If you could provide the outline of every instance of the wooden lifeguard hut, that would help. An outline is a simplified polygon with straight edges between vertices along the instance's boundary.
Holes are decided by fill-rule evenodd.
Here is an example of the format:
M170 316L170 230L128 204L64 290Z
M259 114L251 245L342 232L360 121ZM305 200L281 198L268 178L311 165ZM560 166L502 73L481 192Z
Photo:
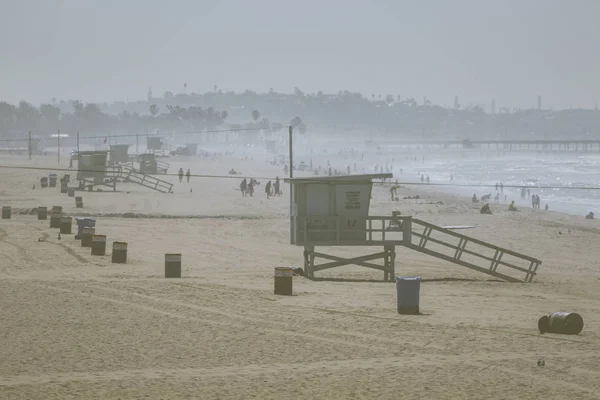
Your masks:
M381 180L394 177L392 174L371 174L369 175L357 175L289 178L284 180L292 185L291 244L304 247L304 267L308 278L314 278L314 272L345 265L356 265L383 271L385 280L394 280L395 268L395 246L403 244L403 233L400 223L394 223L395 216L383 217L369 216L369 211L373 179ZM383 251L359 257L347 259L315 251L316 246L326 247L335 246L375 246L382 247ZM330 261L322 264L314 264L317 257ZM374 264L370 261L383 259L383 265Z
M76 153L78 165L77 175L76 178L80 183L80 189L86 188L90 189L94 186L101 185L107 185L115 190L116 186L113 173L107 167L107 163L109 151L80 151ZM108 175L111 175L109 180L107 180Z
M452 227L442 227L396 212L389 216L369 216L371 193L373 181L392 178L392 174L374 174L370 175L358 175L288 178L283 181L291 184L292 193L290 223L291 244L304 247L304 266L307 277L314 278L314 272L346 265L355 265L384 271L384 280L393 280L395 273L396 246L400 246L511 282L532 282L541 263L539 259L471 237L455 232ZM383 251L372 254L348 259L315 251L317 247L345 246L383 247ZM319 265L314 262L317 257L328 261ZM383 259L382 266L370 261ZM524 279L516 277L514 273L525 274ZM501 265L508 273L497 271Z
M130 146L129 144L119 144L115 145L110 145L110 163L114 165L123 164L127 163L129 160L128 150Z

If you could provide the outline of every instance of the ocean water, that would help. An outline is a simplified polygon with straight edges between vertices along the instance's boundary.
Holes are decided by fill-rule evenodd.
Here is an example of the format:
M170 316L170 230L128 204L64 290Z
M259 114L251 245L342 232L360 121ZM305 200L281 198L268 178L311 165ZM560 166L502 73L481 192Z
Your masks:
M504 194L508 203L514 199L516 205L531 207L531 199L522 200L520 187L525 186L529 188L531 194L536 194L540 197L542 210L547 203L550 210L577 215L584 215L591 211L600 217L600 153L524 153L515 152L509 153L483 153L476 149L467 152L456 152L453 156L434 151L424 155L426 161L422 164L422 156L417 156L420 162L408 162L401 176L399 170L406 161L401 158L394 165L394 176L400 180L416 182L420 173L428 174L432 184L440 184L439 190L471 196L475 194L480 197L491 192L493 201L496 191L495 187L477 187L481 185L495 185L498 181L504 184L504 192L500 197L500 202L504 204ZM452 173L454 180L449 181Z

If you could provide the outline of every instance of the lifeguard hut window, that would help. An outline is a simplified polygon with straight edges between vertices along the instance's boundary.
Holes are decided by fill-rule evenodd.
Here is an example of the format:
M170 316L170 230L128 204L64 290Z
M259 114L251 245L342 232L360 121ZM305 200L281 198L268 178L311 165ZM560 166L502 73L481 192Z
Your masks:
M367 243L366 217L368 217L373 179L383 179L392 178L393 174L371 174L367 175L358 175L336 176L285 179L286 183L291 183L293 195L291 218L291 243L296 245L303 246L307 244L316 245L326 245L350 243Z

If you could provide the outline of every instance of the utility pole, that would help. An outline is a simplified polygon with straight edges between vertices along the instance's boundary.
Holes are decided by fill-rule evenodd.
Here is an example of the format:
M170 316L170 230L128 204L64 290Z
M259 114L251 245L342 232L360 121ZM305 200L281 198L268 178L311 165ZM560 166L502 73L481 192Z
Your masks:
M140 134L136 133L136 155L140 154L139 153L139 135Z
M58 128L57 133L57 142L58 164L60 164L60 131Z
M32 146L31 131L29 131L28 136L28 148L29 160L31 160L32 152Z
M80 150L80 142L79 131L77 131L77 150L78 154Z
M290 180L289 190L290 194L290 238L291 244L295 244L294 229L294 221L293 198L293 186ZM293 141L292 143L293 135L293 128L290 124L289 129L289 178L293 178Z

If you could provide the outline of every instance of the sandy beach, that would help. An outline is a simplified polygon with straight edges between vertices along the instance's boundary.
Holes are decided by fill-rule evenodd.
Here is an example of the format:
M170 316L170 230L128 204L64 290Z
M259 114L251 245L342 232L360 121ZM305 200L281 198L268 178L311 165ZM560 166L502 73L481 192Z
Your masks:
M504 204L491 204L493 215L481 215L468 198L437 193L433 187L401 188L400 197L420 194L421 200L390 201L389 187L374 185L370 215L390 215L392 209L438 225L475 225L463 233L539 259L543 262L533 283L510 283L401 247L397 248L396 274L422 276L419 317L397 314L395 284L381 281L382 273L358 267L337 268L318 273L318 282L295 276L293 297L273 295L273 268L301 264L303 248L289 245L288 186L281 197L266 199L262 183L254 197L241 197L238 179L195 178L180 184L174 175L163 178L175 184L174 194L162 194L134 184L119 184L116 192L82 192L84 209L76 209L74 199L53 188L39 188L39 178L58 166L54 157L0 156L0 165L40 169L0 168L0 204L13 207L12 219L0 221L0 399L135 399L140 398L163 399L371 399L595 399L600 398L600 314L600 225L597 220L527 208L510 214ZM96 231L108 236L107 257L92 256L72 235L61 235L29 212L37 206L56 206L71 216L88 215L98 217ZM171 157L170 173L189 168L193 174L225 175L232 167L248 176L283 178L283 170L264 159L235 156L210 158ZM538 334L537 319L558 310L581 313L586 324L581 336ZM164 279L164 253L182 253L182 279ZM111 242L128 241L128 262L124 265L110 263ZM369 248L337 248L331 253L347 256L369 253ZM546 366L536 365L541 356ZM67 169L68 160L58 167Z

